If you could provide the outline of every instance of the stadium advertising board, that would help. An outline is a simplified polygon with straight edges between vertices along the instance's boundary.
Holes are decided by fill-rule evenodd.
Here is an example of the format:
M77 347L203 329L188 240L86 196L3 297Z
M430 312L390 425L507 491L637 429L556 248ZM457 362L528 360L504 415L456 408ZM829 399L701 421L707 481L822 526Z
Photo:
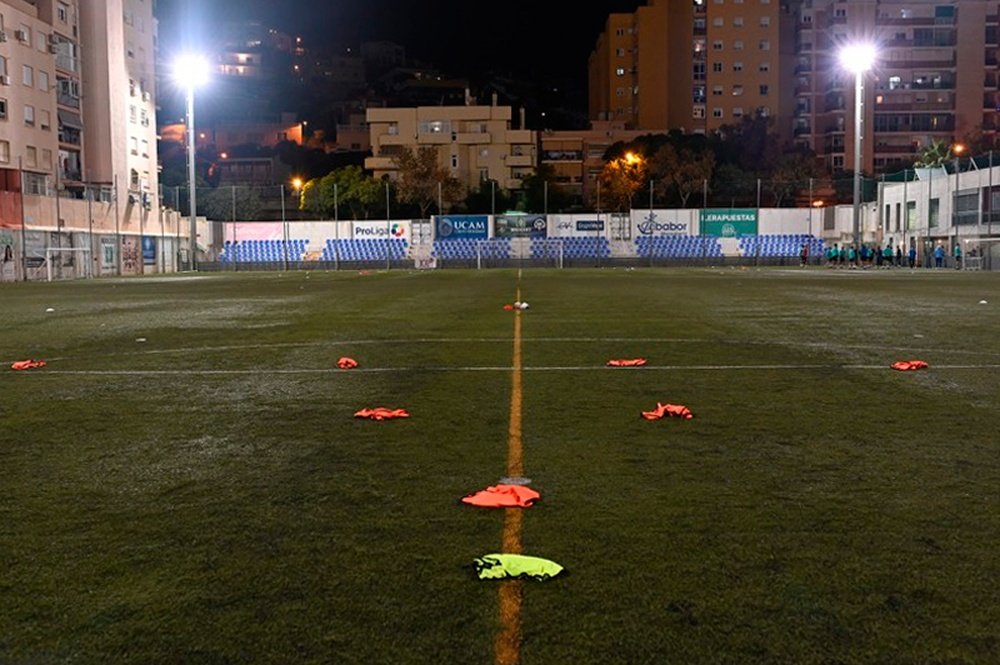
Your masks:
M547 234L547 221L545 215L501 215L494 218L494 236L500 238L545 238Z
M692 235L692 226L690 221L682 216L687 211L641 210L632 210L633 227L636 236L659 236Z
M487 215L448 215L436 217L435 238L439 240L468 239L477 239L484 240L488 238L489 232L489 219Z
M548 237L592 237L596 235L605 234L607 229L605 221L597 218L593 215L572 215L554 214L548 216Z
M409 240L410 236L410 222L408 221L358 221L352 222L351 229L351 237L354 239L385 239L389 238Z
M724 237L738 237L746 235L758 235L758 209L712 209L700 211L700 231L701 235Z

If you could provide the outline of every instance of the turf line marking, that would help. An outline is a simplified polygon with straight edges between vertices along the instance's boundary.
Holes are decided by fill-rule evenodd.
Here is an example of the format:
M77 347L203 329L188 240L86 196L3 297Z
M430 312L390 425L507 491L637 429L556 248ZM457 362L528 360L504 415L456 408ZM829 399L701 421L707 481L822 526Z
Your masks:
M68 370L48 369L10 374L16 376L26 376L43 377L49 375L112 376L164 376L203 375L207 376L274 375L300 375L333 374L346 376L368 374L418 372L511 372L510 366L458 366L454 367L430 366L426 367L361 368L350 370L342 370L338 368L322 369L272 369L268 368L239 370L201 370L195 369L173 370ZM718 371L831 370L885 370L890 368L887 364L869 365L816 364L790 365L678 365L648 366L633 368L609 368L602 365L584 366L556 366L518 367L518 376L523 372L644 372L667 371ZM954 365L936 365L931 365L930 370L991 370L1000 369L1000 364Z
M507 580L500 583L499 593L500 629L495 641L495 665L518 665L520 661L520 650L522 637L521 622L521 613L523 597L523 580ZM522 429L522 359L521 310L514 310L514 334L511 372L512 382L509 427L508 432L507 473L508 477L521 477L524 473ZM521 554L523 549L522 537L523 513L520 509L506 508L502 539L502 553ZM521 291L518 285L516 301L521 301ZM518 273L518 284L521 276L519 268Z

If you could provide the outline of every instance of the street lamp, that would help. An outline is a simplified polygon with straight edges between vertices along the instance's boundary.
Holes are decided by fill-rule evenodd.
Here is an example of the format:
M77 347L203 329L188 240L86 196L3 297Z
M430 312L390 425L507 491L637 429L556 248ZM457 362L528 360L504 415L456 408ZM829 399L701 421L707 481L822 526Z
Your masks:
M174 63L173 73L175 82L186 91L187 105L188 167L190 219L190 266L192 270L197 270L196 188L195 169L196 154L194 110L194 95L195 89L207 83L209 76L209 63L202 55L188 54L180 57Z
M872 44L861 43L843 46L840 51L840 61L842 66L855 74L855 115L853 203L853 243L856 248L860 246L861 173L863 126L863 108L864 96L863 81L865 72L872 68L877 57L876 48Z

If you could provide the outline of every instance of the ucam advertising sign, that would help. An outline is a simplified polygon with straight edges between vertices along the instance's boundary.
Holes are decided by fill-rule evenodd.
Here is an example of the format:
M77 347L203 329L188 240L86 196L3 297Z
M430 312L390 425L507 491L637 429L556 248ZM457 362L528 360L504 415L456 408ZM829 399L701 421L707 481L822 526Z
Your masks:
M700 231L701 235L724 237L738 237L746 235L758 235L758 209L713 209L700 211Z
M487 239L489 232L489 219L487 215L447 215L436 217L435 232L435 239L440 240L465 239Z
M689 212L682 210L678 211L650 210L635 210L631 211L636 236L645 236L691 235L691 223L686 218Z
M406 220L404 221L354 221L351 225L351 237L354 239L384 239L388 238L403 239L409 241L410 237L410 222Z
M518 238L522 237L543 238L547 237L547 221L545 215L536 215L527 214L523 215L501 215L494 218L495 227L494 232L495 237L502 238Z

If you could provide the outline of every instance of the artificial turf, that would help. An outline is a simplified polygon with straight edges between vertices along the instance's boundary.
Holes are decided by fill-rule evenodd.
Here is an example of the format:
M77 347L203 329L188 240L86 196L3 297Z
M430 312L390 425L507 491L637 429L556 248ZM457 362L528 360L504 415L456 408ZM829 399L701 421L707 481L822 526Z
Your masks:
M514 270L359 273L284 273L122 279L3 286L0 392L0 663L490 663L498 621L497 584L475 580L471 560L500 548L503 513L461 506L458 498L495 482L505 473L514 315L501 309L519 287L532 308L523 314L524 466L543 500L524 514L524 551L565 565L569 575L525 586L523 663L1000 663L1000 442L996 439L1000 409L1000 275L949 271L725 270L649 270ZM696 418L647 422L638 416L660 401L687 404ZM404 407L411 419L379 423L351 418L364 406ZM608 358L648 357L646 369L604 369ZM50 361L44 369L12 373L5 365L30 356ZM926 359L928 370L894 373L892 361ZM361 371L335 370L342 354L358 359Z

